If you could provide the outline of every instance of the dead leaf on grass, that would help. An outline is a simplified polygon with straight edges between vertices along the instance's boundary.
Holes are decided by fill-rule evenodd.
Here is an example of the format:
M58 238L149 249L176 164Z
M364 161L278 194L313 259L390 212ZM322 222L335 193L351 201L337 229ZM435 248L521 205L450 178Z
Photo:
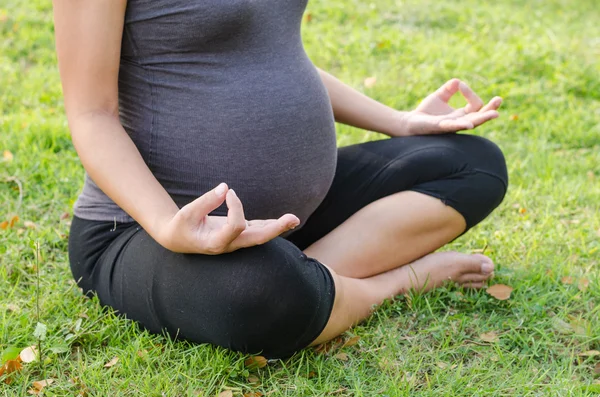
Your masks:
M593 357L597 355L600 355L600 351L596 350L588 350L590 351L583 352L578 354L578 356L583 357Z
M23 363L30 363L36 360L37 360L38 355L38 351L37 346L33 345L22 350L19 355L20 358Z
M48 386L54 382L54 379L49 378L51 379L47 379L33 382L33 385L34 389L30 389L27 393L34 395L38 395L44 388Z
M509 286L502 284L495 284L486 289L486 292L495 298L499 300L505 300L509 299L513 290L513 288Z
M119 360L119 358L115 356L115 357L108 362L104 365L104 368L110 368L114 366Z
M349 358L347 354L345 353L339 353L334 356L334 357L342 361L348 361Z
M261 356L251 356L244 361L245 366L249 368L261 368L265 367L268 363L267 359L265 357Z
M480 335L479 336L480 339L486 342L493 343L498 341L499 339L498 334L495 332L493 331L489 331L491 332L483 333Z
M19 221L19 217L18 215L14 215L10 220L9 223L9 227L12 228L13 228L15 224Z
M573 277L569 276L566 276L561 278L561 283L564 284L569 285L573 284L574 280Z
M7 376L4 381L7 385L12 383L12 378L10 375L15 372L19 371L22 369L22 365L20 361L20 358L16 357L18 358L14 360L10 360L6 361L2 367L0 367L0 376L7 375Z
M260 383L260 379L256 376L254 375L250 375L247 379L248 383L255 385L259 384Z
M513 121L517 121L519 118L520 117L516 114L512 114L510 117L510 120Z
M347 347L353 346L357 344L360 339L360 337L358 336L353 336L353 337L345 341L343 345L342 344L342 348Z
M70 214L69 212L65 212L60 216L60 220L65 220L70 218Z
M233 392L230 390L226 390L219 393L218 397L233 397Z
M600 363L597 363L594 368L594 374L596 375L600 375Z
M8 162L13 161L14 157L14 155L8 150L4 150L3 155L3 159Z
M25 227L31 229L36 229L37 227L37 226L34 222L30 221L25 221L24 224Z
M8 228L9 224L9 222L8 221L4 221L0 223L0 229L5 230Z
M243 394L243 397L261 397L264 395L260 392L248 392Z
M578 283L578 289L583 292L587 290L589 286L589 280L585 278L581 279L580 279Z

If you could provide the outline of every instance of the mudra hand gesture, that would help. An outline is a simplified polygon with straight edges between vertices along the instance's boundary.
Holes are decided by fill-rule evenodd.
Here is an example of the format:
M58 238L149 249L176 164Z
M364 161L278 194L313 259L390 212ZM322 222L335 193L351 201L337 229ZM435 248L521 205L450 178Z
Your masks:
M494 96L485 107L481 98L465 83L458 79L452 79L424 99L415 110L407 113L404 118L403 136L448 133L472 129L499 116L498 109L502 102L502 98ZM456 109L448 104L449 100L459 91L468 102L466 106Z

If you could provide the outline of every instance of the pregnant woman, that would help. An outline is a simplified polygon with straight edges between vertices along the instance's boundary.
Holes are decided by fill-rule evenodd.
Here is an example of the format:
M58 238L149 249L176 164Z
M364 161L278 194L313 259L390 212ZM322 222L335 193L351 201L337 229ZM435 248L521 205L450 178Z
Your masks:
M452 133L470 129L497 117L501 99L497 97L486 104L464 83L454 78L425 99L415 111L399 112L362 95L313 65L303 49L300 31L306 0L122 0L102 1L54 0L56 42L67 115L73 142L88 175L75 207L68 249L73 275L83 290L154 333L165 332L180 338L273 357L286 357L305 347L331 339L369 315L374 305L412 288L427 290L451 281L479 289L493 273L494 265L488 257L451 252L432 253L484 219L503 199L508 184L504 158L497 146L484 138ZM336 149L335 121L386 134L390 139ZM447 102L458 91L468 100L465 108L453 109Z

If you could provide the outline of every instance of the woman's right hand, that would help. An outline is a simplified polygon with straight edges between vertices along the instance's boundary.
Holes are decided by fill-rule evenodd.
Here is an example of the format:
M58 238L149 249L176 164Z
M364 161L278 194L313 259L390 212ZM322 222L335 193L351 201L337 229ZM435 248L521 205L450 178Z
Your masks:
M291 214L286 214L277 219L247 221L245 218L242 203L233 190L228 188L227 184L223 183L212 190L180 209L157 233L155 237L158 242L166 248L175 252L214 255L230 252L243 248L264 244L285 232L298 226L300 222L298 218ZM220 206L225 201L229 210L227 216L209 216L208 214Z

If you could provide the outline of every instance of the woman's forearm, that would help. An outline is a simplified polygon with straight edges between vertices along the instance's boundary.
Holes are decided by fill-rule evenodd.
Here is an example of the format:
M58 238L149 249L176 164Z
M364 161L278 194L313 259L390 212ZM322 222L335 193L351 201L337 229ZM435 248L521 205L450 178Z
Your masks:
M398 136L402 130L403 120L405 113L393 109L361 93L347 85L325 71L318 69L322 80L328 91L332 105L334 114L336 121L345 124L359 128L382 133L391 136Z
M95 183L118 205L132 217L151 235L157 240L161 226L170 220L177 213L178 208L172 199L152 174L142 158L138 150L123 128L115 115L99 111L86 113L69 120L73 142L85 169Z

